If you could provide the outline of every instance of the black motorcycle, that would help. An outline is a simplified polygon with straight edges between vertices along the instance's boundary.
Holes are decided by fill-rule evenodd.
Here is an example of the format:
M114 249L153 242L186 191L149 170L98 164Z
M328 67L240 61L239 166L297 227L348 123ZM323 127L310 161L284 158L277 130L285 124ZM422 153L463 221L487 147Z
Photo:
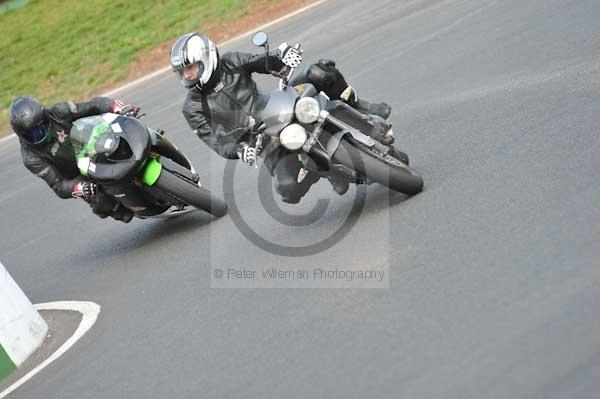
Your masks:
M140 218L161 217L174 217L200 208L218 217L227 214L227 205L223 200L212 195L210 191L200 185L199 179L189 159L173 144L165 136L164 132L147 128L137 117L107 113L100 115L82 118L74 122L70 137L80 173L100 185L105 193L113 197Z
M411 195L419 193L423 188L423 179L408 165L409 161L406 154L392 146L393 134L390 123L378 116L363 114L342 101L329 99L323 92L319 92L313 84L304 84L294 87L288 85L295 69L287 66L281 71L271 73L280 79L279 88L271 93L269 101L252 131L255 139L253 144L258 154L263 150L263 143L267 142L281 145L290 151L297 152L304 166L298 177L299 184L309 171L313 171L324 177L334 174L357 184L367 184L377 182L397 191ZM268 52L268 35L264 32L258 32L252 37L253 44L264 48ZM294 47L301 52L300 43Z

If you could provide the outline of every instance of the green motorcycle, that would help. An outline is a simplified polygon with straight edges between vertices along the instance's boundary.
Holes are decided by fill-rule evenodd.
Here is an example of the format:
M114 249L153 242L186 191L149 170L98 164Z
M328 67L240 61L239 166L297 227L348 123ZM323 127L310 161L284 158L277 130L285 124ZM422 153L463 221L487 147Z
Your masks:
M82 118L74 122L70 137L80 173L101 186L104 192L110 195L140 218L173 217L198 209L204 210L220 218L227 213L227 206L224 200L215 196L200 184L199 178L187 156L165 137L163 132L148 128L139 119L129 116L107 113L100 115Z

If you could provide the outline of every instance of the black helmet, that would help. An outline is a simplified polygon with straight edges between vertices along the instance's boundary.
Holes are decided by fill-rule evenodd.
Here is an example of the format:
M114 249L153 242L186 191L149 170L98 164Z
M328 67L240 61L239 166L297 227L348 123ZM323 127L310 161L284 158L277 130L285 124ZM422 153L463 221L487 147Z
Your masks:
M176 41L171 50L171 66L173 71L177 73L184 87L190 89L194 87L201 89L209 82L214 72L218 66L219 57L217 49L214 43L206 36L196 32L192 32L182 36ZM199 64L199 69L193 78L187 80L184 76L184 69L195 64Z
M15 99L11 105L10 112L10 121L12 128L17 135L30 144L39 144L46 140L49 133L46 115L43 106L36 98L28 96L22 96Z

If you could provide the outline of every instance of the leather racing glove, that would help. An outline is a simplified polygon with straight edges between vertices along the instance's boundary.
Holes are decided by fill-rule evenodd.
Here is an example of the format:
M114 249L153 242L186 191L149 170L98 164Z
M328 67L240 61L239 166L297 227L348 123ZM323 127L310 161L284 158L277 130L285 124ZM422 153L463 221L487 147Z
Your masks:
M237 152L239 159L251 166L253 165L256 160L256 151L254 147L252 147L245 143L241 143L238 148Z
M95 183L87 181L77 182L73 187L72 192L72 196L75 198L80 198L88 202L89 202L95 198L97 191L97 186Z
M113 113L129 116L137 116L140 110L141 109L130 104L126 104L119 100L115 100L113 104Z
M278 52L281 59L284 64L289 67L294 68L298 67L301 64L302 60L301 50L299 50L291 46L290 46L285 42L278 47Z

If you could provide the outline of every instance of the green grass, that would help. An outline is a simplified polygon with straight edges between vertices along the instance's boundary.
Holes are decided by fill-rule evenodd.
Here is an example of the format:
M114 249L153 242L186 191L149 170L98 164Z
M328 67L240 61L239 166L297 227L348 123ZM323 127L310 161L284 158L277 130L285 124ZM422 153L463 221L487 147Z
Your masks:
M6 133L8 109L13 98L20 95L32 95L39 98L46 104L61 100L79 97L86 93L91 93L110 82L115 82L125 78L128 65L140 51L151 48L163 42L174 39L184 33L198 29L208 22L229 20L246 14L249 0L139 0L131 1L109 0L34 0L23 7L0 14L0 134ZM168 54L164 54L164 63L168 64Z

